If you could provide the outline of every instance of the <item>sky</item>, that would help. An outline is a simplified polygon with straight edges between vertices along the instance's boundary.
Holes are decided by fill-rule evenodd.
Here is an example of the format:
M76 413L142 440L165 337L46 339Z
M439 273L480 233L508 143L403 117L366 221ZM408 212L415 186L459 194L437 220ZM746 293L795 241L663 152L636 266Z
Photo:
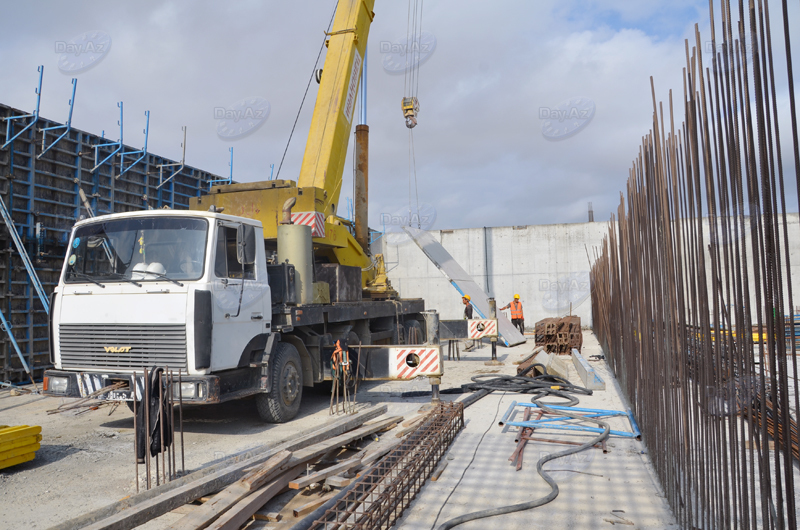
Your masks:
M367 123L370 127L370 226L378 230L406 222L408 209L424 211L422 228L437 229L585 222L590 201L597 221L607 220L615 210L642 140L652 126L651 75L659 101L682 97L686 38L694 42L694 26L697 22L705 48L710 43L708 1L552 0L491 2L468 0L424 0L421 25L426 49L418 70L419 123L413 130L413 165L410 161L410 136L400 111L406 75L395 70L406 61L392 52L406 39L409 1L377 0L368 43ZM143 143L144 111L150 110L149 152L180 160L183 125L187 127L186 164L227 177L230 147L234 149L233 179L240 182L267 180L277 172L335 5L335 0L213 2L206 0L83 2L0 0L0 19L10 21L0 35L0 102L30 113L34 108L38 65L44 65L41 116L62 123L66 118L72 77L79 79L72 126L117 140L118 101L124 101L125 143L140 149ZM297 179L318 87L312 82L279 174L281 179ZM778 96L785 153L790 153L788 97L780 78ZM784 61L779 3L772 2L772 28L776 62ZM352 159L345 164L339 214L346 215L346 198L352 195ZM73 53L85 34L97 51ZM789 179L788 208L797 211L793 179ZM248 108L255 127L234 119ZM798 2L790 2L792 18L800 16ZM792 176L791 156L784 157ZM793 56L800 57L795 38Z

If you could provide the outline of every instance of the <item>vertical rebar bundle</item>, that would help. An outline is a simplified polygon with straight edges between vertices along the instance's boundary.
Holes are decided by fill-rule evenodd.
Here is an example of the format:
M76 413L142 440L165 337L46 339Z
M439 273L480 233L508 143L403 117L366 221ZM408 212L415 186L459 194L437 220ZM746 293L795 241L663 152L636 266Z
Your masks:
M623 199L591 272L593 328L633 409L666 496L683 528L797 528L797 498L794 464L798 399L797 366L795 337L789 238L797 240L797 225L788 225L784 177L798 179L800 157L792 75L789 16L783 1L783 42L786 70L773 57L768 0L729 2L710 2L710 65L696 25L694 42L687 42L682 125L677 130L672 92L666 110L657 102L652 78L653 128L644 138L627 183L627 210ZM791 125L794 164L782 156L779 124ZM778 92L789 101L791 119L779 109ZM775 80L787 77L789 86L776 87ZM715 33L715 18L721 18L721 35Z

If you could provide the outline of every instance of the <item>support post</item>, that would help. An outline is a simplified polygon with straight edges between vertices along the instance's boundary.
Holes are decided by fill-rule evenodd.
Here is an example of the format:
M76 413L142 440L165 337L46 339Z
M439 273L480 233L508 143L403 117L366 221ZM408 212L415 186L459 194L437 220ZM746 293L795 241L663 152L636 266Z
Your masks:
M356 161L355 182L354 210L355 224L355 238L364 251L369 253L368 205L368 142L369 126L361 124L356 126L356 144L355 157Z
M497 320L497 314L496 301L493 297L488 299L489 309L489 318ZM492 361L497 361L497 336L490 337L491 347L491 357Z

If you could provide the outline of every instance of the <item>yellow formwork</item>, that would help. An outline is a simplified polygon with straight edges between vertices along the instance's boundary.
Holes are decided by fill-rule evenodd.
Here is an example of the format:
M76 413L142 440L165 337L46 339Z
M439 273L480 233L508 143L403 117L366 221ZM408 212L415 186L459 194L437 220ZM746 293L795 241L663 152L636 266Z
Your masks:
M34 426L23 425L19 426L0 426L0 469L6 468L35 459L35 452L41 447L39 443L42 439L40 426Z

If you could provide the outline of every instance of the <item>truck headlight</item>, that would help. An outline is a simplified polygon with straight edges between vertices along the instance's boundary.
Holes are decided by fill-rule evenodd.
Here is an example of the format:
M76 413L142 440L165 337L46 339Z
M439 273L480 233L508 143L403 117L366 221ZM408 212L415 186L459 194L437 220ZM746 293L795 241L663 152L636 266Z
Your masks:
M182 398L185 399L194 399L197 395L197 383L193 382L184 382L179 385L175 384L173 386L173 398L176 399Z
M52 393L61 394L65 394L67 391L69 379L66 377L54 377L50 376L48 379L47 390Z

